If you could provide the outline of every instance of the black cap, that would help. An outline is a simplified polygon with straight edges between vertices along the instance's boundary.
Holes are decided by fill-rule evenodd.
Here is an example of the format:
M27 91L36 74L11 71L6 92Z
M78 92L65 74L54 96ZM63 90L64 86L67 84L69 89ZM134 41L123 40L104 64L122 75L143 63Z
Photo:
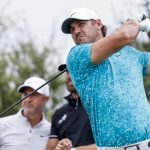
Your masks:
M61 71L62 71L67 68L66 64L60 64L62 65L58 66L58 70Z

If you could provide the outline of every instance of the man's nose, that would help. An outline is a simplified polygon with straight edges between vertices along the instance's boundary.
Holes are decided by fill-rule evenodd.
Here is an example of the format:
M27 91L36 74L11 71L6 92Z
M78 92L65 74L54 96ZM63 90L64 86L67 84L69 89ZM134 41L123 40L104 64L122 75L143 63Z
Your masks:
M80 32L80 28L77 27L75 30L75 34L79 34Z
M25 97L24 101L29 102L33 101L32 100L32 97L30 96L26 98Z

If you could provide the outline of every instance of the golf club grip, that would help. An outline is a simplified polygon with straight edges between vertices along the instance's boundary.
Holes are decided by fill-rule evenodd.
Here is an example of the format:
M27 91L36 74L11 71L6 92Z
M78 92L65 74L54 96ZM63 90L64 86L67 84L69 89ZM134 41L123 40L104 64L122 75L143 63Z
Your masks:
M143 14L142 17L141 21L145 20L147 18L145 14Z

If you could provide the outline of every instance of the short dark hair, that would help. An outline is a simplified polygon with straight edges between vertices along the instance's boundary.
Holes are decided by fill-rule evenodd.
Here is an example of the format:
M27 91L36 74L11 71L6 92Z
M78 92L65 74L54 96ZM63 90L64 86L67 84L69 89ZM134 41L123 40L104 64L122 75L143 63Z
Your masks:
M101 29L103 36L104 38L106 36L107 30L107 28L104 24Z
M107 28L104 24L101 28L102 33L103 37L105 37L107 32ZM94 22L95 24L96 20L91 20L93 24Z

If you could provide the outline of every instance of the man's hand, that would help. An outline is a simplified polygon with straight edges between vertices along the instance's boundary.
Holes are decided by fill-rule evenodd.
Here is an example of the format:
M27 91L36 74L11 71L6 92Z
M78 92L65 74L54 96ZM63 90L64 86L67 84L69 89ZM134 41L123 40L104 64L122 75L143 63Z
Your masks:
M150 34L150 19L146 17L147 16L143 14L139 14L139 15L131 17L128 19L127 20L127 24L128 22L128 21L132 19L136 19L139 23L140 25L140 29L139 30L143 32L146 32L149 36Z
M130 18L131 19L136 19L140 24L140 31L148 33L150 32L150 19L149 19L145 16L147 15L141 14L138 15Z
M146 15L142 14L138 14L138 15L130 17L126 19L125 19L124 23L128 21L129 20L133 20L133 19L139 22L139 23L144 20L146 19Z
M130 18L134 18L137 19L138 22L141 22L146 19L146 15L144 14L141 14L137 15L133 17Z
M72 146L72 143L69 139L65 138L67 139L63 139L60 141L59 142L57 145L55 150L70 150Z

